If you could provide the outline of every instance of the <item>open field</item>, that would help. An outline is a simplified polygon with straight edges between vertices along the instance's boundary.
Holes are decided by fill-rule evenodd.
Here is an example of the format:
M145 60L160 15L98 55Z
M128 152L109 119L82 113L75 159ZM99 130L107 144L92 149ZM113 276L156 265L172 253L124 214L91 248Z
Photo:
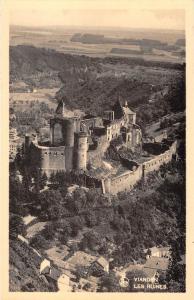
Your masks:
M165 43L169 43L169 45L173 45L177 39L181 39L184 38L184 31L169 31L161 32L156 30L154 31L141 30L121 29L119 31L111 29L97 29L99 30L88 28L37 28L37 29L17 27L11 27L10 32L10 45L14 46L19 45L33 45L37 47L43 47L53 49L63 53L69 53L79 55L86 55L92 57L105 57L110 56L123 57L136 57L136 54L111 53L112 48L126 49L133 50L139 47L132 45L123 45L114 43L98 44L84 44L80 42L72 42L71 39L74 34L78 32L80 33L101 34L109 38L138 39L155 39ZM173 56L169 50L162 53L155 51L154 50L152 55L148 54L137 54L137 57L141 57L147 60L165 61L174 62L184 62L184 57Z
M46 104L51 108L55 109L56 108L56 104L55 95L58 90L58 88L49 89L43 88L41 89L37 89L36 92L22 92L10 93L10 100L12 104L17 104L14 106L21 106L24 108L27 106L29 106L31 102L42 102Z

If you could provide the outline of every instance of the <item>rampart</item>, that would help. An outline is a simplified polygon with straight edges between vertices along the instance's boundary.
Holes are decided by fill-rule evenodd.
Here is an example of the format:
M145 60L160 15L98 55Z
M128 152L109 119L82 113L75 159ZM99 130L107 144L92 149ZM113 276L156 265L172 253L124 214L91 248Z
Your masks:
M72 170L73 154L73 147L64 146L54 147L41 146L37 144L33 143L31 143L30 152L30 164L38 166L39 168L49 176L52 172L68 170Z
M98 178L90 176L86 171L80 171L74 179L75 183L91 188L98 188L104 193L116 194L122 191L130 191L142 178L144 179L150 172L157 171L161 165L169 163L176 152L177 141L167 141L161 148L162 153L154 156L148 160L138 164L137 162L124 158L120 156L120 161L127 170L118 175L111 175L111 174L104 178ZM38 166L49 176L53 172L61 170L62 171L69 171L74 169L73 163L75 152L73 147L63 146L54 147L50 146L41 146L32 141L30 148L30 155L31 159L30 163ZM88 157L89 161L100 160L102 159L102 155L106 150L109 144L107 141L105 136L100 138L100 142L96 150L90 151L88 153ZM156 150L158 151L159 145L158 145Z
M143 163L138 165L138 164L129 160L125 159L124 163L128 165L128 166L131 170L125 172L117 176L112 177L104 179L102 179L102 189L103 193L107 193L116 194L119 192L124 191L129 191L133 188L135 184L143 178L146 178L146 175L151 172L159 169L161 165L169 163L171 161L172 157L176 152L177 141L175 141L169 145L168 150L167 150L151 159Z
M177 141L175 141L169 146L168 150L167 150L160 154L156 156L152 159L143 163L143 177L146 177L147 174L153 171L155 171L159 169L161 165L169 163L172 159L172 157L176 152Z
M141 165L137 167L136 170L131 171L127 171L117 176L111 178L107 178L102 180L103 193L107 193L116 194L119 192L123 191L127 191L131 190L134 186L142 177L142 167Z

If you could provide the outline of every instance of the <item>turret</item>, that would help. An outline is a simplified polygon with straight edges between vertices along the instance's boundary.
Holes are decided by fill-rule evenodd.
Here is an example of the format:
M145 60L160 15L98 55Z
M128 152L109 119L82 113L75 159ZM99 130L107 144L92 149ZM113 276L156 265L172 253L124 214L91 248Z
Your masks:
M63 127L62 127L64 143L65 146L73 147L74 145L74 137L75 127L75 123L74 119L64 119L63 122Z
M50 120L50 139L51 145L55 146L64 145L62 146L73 147L74 145L74 132L79 132L80 130L80 119L75 117L73 118L56 118Z
M87 133L83 132L78 132L80 133L75 133L75 137L74 152L74 168L78 170L82 169L83 170L87 169L86 168L87 160Z

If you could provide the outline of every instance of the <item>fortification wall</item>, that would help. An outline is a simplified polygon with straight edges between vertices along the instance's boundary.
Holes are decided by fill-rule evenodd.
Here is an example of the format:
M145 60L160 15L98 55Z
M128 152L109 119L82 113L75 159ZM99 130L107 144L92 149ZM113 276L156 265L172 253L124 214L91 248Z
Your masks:
M88 129L91 128L102 126L103 126L103 121L101 117L95 117L87 119L82 119L81 122L81 124L84 124Z
M77 171L71 170L73 171L69 173L69 178L71 183L78 184L80 186L84 186L88 188L96 188L101 190L102 192L102 180L98 178L92 176L88 174L84 171L82 170Z
M103 136L101 136L98 141L98 145L96 149L88 151L88 156L87 160L88 162L93 164L97 166L99 165L100 166L102 162L102 158L103 156L110 144L105 135Z
M103 182L104 193L106 193L117 194L118 192L125 191L130 191L134 186L142 177L142 165L139 165L136 170L132 171L128 171L118 176L111 178L104 179Z
M73 158L73 147L67 147L63 146L57 147L46 147L37 145L33 143L32 142L30 153L30 163L36 165L44 172L48 175L49 175L53 172L59 171L60 170L64 171L73 169L72 168Z
M153 171L155 171L159 169L161 165L171 162L172 156L176 153L176 149L177 143L175 140L169 147L169 149L159 155L156 156L152 159L142 164L138 165L137 164L133 166L131 161L126 159L125 160L125 165L127 161L127 164L131 167L129 168L137 167L135 170L129 171L122 174L118 176L111 178L102 179L102 189L103 193L107 193L116 194L119 192L124 191L130 191L134 186L141 178L146 177L147 174Z
M169 149L162 153L156 156L152 159L148 161L143 163L143 175L144 177L149 173L153 171L157 171L160 167L161 165L169 163L172 159L172 156L176 153L176 149L177 143L176 141L172 143L172 144L169 148Z

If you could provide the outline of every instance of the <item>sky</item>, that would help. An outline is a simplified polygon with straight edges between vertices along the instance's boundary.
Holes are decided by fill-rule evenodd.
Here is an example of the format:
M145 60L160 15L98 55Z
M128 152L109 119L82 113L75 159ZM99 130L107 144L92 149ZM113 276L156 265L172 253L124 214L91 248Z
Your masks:
M106 1L102 2L99 0L98 3L94 0L87 5L87 1L80 0L76 2L72 0L73 5L70 5L70 1L66 0L60 1L61 0L56 0L51 3L50 0L39 0L38 2L34 0L30 6L31 1L24 2L20 0L15 0L15 6L10 6L9 16L11 25L36 26L75 26L98 27L144 28L163 29L168 29L183 30L185 25L185 14L181 6L175 5L176 6L169 5L158 7L149 1L150 5L143 5L145 0L135 0L140 4L138 5L132 0L125 1L123 6L122 4L122 0L118 1L119 5L112 5L116 2ZM174 0L162 0L173 4Z

